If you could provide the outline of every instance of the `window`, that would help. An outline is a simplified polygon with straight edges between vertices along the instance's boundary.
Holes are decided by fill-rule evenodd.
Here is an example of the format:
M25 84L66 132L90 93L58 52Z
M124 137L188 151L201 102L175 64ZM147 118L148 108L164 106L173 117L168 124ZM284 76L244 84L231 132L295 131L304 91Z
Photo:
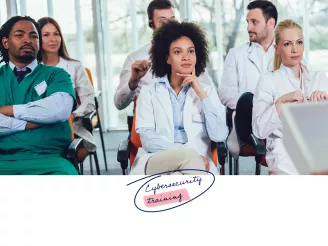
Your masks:
M278 22L287 19L292 19L301 25L303 25L304 7L304 0L279 0L278 3L277 7L278 13Z
M130 0L114 0L108 2L109 12L109 29L112 47L111 48L112 73L112 77L109 82L110 83L109 90L110 95L106 95L113 99L118 85L120 81L119 77L123 67L124 62L128 54L132 52L132 28L131 21L130 4ZM127 109L119 111L115 106L112 99L109 106L110 120L109 125L111 129L127 129L126 116L128 110L131 110L132 104Z
M83 46L83 52L82 56L81 61L85 67L89 68L91 71L93 76L93 80L95 88L97 88L96 67L95 47L94 44L93 22L92 1L92 0L80 0L80 7L82 23L82 29L83 35L82 33L83 42L82 40Z
M44 17L48 16L47 0L26 0L26 15L30 16L31 17L37 21L41 18ZM17 0L18 9L20 9L19 14L23 14L21 10L21 6L18 4L19 0L18 2Z
M53 3L53 11L54 15L53 18L57 21L61 28L69 54L72 58L76 58L77 57L76 46L76 27L75 8L74 1L70 0L54 0ZM39 1L41 0L36 0Z
M309 51L309 63L311 70L318 71L328 71L328 21L327 17L328 7L328 2L323 0L315 0L311 1L311 8L307 8L308 12L309 22L309 26L308 30L309 40L310 44L309 45L310 50Z
M224 59L230 49L248 41L247 25L246 18L246 8L249 1L243 1L239 0L233 2L233 5L230 0L221 0L222 27L223 35L223 54Z
M195 0L193 1L192 16L192 20L204 27L207 33L207 38L209 42L210 54L210 62L207 67L207 69L212 79L216 89L218 89L218 82L219 74L218 74L220 62L219 61L216 28L217 23L216 22L216 1L210 0L197 1Z
M138 37L139 46L141 47L149 43L152 37L152 29L149 27L148 20L147 8L150 2L149 0L146 1L142 0L137 0L137 19Z
M0 0L0 7L1 5L0 12L0 26L1 26L5 23L7 19L7 15L6 0Z

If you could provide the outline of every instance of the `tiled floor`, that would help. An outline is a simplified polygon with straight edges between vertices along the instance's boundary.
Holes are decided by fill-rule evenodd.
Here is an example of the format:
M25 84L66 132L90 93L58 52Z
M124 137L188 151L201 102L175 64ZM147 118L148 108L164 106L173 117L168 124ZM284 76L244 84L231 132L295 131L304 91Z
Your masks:
M128 131L113 131L111 132L104 133L104 139L107 159L108 171L105 171L104 159L101 144L99 132L95 132L95 138L97 142L98 148L97 154L100 163L101 175L121 175L121 170L120 165L117 161L117 149L119 144L122 140L126 139L128 135ZM246 157L241 157L239 163L239 175L251 175L255 174L255 161L254 157L244 158ZM84 174L90 174L90 166L89 159L87 159L84 164ZM268 174L266 167L262 167L261 172L262 176ZM226 174L228 174L228 166L226 163ZM94 169L94 174L95 172L95 166Z

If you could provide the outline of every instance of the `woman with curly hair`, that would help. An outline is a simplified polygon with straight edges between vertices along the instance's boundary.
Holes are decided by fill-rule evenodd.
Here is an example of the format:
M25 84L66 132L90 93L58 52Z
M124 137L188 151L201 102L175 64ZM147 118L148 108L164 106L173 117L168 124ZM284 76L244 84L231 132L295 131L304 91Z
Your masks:
M142 87L136 106L136 130L140 137L142 145L138 152L130 174L143 174L150 175L163 172L170 174L184 174L188 175L203 174L206 169L217 175L219 173L211 159L211 140L215 142L224 141L228 133L227 127L220 117L219 107L220 103L216 90L213 86L199 83L197 76L203 73L209 60L208 44L205 33L196 23L171 21L158 30L153 37L150 53L153 76L159 78L155 84Z

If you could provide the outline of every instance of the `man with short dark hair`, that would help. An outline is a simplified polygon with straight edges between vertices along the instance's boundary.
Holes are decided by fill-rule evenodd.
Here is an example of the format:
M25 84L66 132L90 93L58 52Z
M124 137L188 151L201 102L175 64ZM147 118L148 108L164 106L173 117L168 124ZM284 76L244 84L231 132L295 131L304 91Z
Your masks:
M117 109L121 110L129 106L129 104L133 101L134 97L139 95L141 87L156 82L150 71L151 65L149 61L149 52L151 45L150 43L134 52L127 57L123 66L123 69L120 75L120 82L115 93L114 99L114 103ZM164 23L170 20L174 20L175 18L173 4L168 0L152 0L147 9L149 26L155 33ZM213 83L207 71L204 74L198 77L201 83L209 84Z
M68 73L62 69L43 65L38 63L37 57L40 49L41 39L40 31L35 20L29 17L15 16L8 20L0 29L0 37L1 41L0 48L0 62L7 63L0 68L0 174L78 174L72 164L62 156L71 141L71 130L68 120L74 106L75 98L72 82Z
M242 142L251 143L250 134L252 131L251 125L252 115L252 100L260 75L269 72L273 70L274 46L274 29L277 23L278 15L276 7L272 2L264 0L258 0L250 3L247 7L248 11L246 19L247 23L247 30L249 34L249 42L229 50L227 55L221 80L221 84L219 92L219 97L222 103L229 108L235 110L235 116L233 122L236 126L239 138ZM228 143L229 149L233 154L238 155L239 145L236 140L235 126L231 134Z

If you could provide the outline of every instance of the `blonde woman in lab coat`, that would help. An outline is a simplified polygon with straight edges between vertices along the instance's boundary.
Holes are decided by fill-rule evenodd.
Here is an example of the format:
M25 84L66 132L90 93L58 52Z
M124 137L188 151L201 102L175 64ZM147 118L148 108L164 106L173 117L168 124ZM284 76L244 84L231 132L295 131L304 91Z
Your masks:
M149 175L164 172L171 172L167 174L183 174L187 175L204 174L204 170L209 170L215 174L219 174L211 158L211 140L215 142L225 141L228 133L227 127L220 117L219 107L220 103L216 90L213 86L199 83L197 76L204 72L209 58L208 44L206 38L206 34L196 23L171 21L158 30L154 36L150 52L153 75L158 78L156 83L141 88L136 107L136 131L140 136L142 147L138 149L137 155L131 170L130 174ZM191 171L185 169L196 169L201 171Z
M292 20L284 20L279 23L275 31L275 48L274 71L260 77L253 100L253 116L252 121L253 133L258 137L262 139L267 139L267 150L266 159L270 174L298 174L296 169L285 149L283 144L282 123L280 119L281 105L287 103L307 103L308 101L315 102L328 99L328 79L324 73L316 72L310 72L307 66L303 61L304 43L302 27Z

